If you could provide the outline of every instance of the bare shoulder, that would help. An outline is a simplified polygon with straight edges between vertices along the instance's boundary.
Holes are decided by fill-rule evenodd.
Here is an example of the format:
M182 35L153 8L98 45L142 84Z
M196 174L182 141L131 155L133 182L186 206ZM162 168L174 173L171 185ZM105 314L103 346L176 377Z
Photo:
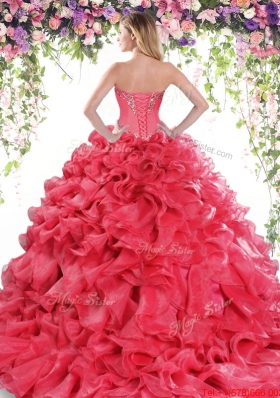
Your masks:
M167 75L167 79L169 83L174 85L180 89L188 98L194 105L203 108L210 108L207 102L200 92L197 89L190 81L186 76L186 75L170 62L166 62Z
M176 86L185 93L186 88L188 92L189 88L193 85L192 84L183 72L180 71L175 65L170 62L166 62L166 70L168 78L170 82L170 84L172 84Z

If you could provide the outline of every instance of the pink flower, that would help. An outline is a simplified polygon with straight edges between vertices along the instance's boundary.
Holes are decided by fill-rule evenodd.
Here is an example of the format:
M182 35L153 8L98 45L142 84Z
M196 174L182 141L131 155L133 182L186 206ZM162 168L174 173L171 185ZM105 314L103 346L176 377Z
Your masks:
M21 7L23 4L23 0L5 0L6 3L10 4L10 12L13 16L15 14L19 7Z
M180 24L179 20L175 19L173 19L170 21L169 32L175 39L179 39L183 34L182 30L181 32Z
M144 9L145 7L146 9L151 7L151 0L142 0L141 5Z
M86 34L86 38L91 38L94 34L94 30L92 29L87 29Z
M280 0L269 0L272 2L278 5L280 5Z
M39 42L43 42L45 39L45 35L42 31L38 30L34 30L32 33L32 37L33 41Z
M161 18L161 22L163 25L164 26L168 28L170 27L170 24L172 19L172 15L166 16L167 15L163 15Z
M159 37L162 44L166 44L169 37L169 32L167 28L162 24L158 21L156 21L156 25L158 32Z
M94 22L94 18L92 14L92 11L88 9L85 9L84 14L84 18L85 16L87 20L87 24L89 28L91 28Z
M42 23L40 21L45 18L45 13L42 13L42 11L36 10L33 4L30 4L29 11L30 15L31 13L31 17L32 25L35 27L41 27L42 29Z
M49 21L49 27L54 30L57 30L60 25L61 25L61 20L57 18L53 17L51 17Z
M83 44L86 45L91 45L95 42L95 38L93 35L92 37L84 38L86 39L82 40Z
M7 34L6 32L7 36L8 36L12 38L13 38L14 32L14 28L11 26L10 25L7 29Z
M262 32L255 31L250 34L250 39L251 43L255 45L260 44L263 40L264 36Z
M260 29L264 29L268 24L269 26L269 22L267 18L255 17L254 16L253 21L260 23L259 24Z
M155 0L154 3L158 8L156 15L159 18L161 18L163 14L167 11L171 12L171 6L172 0Z
M84 6L84 7L88 6L88 0L79 0L79 4L80 6Z
M94 22L93 27L94 32L97 34L102 34L102 27L100 22Z
M265 18L267 17L267 12L265 8L265 5L261 5L255 4L254 6L256 13L256 17Z
M119 12L115 12L115 13L110 19L109 17L109 22L112 24L116 24L120 19L120 14Z
M19 52L19 48L16 44L13 48L10 43L8 44L2 48L0 48L0 53L3 52L4 52L5 56L5 61L8 62L12 60L12 59L16 57Z
M189 20L183 20L181 23L181 29L184 33L188 33L192 32L196 29L196 25L193 21Z
M78 25L73 27L75 33L79 35L83 35L85 34L87 29L85 23L86 22L82 22Z
M250 47L250 49L251 53L255 54L258 58L263 58L276 54L280 54L280 49L268 44L264 51L259 45L255 45L251 44Z
M220 15L216 12L216 9L208 9L203 11L198 14L197 19L202 19L202 24L205 20L205 19L209 21L214 24L215 23L216 23L215 17Z
M158 32L161 43L166 44L166 43L168 39L169 35L171 35L175 38L178 39L182 37L183 33L180 28L180 24L178 20L173 18L168 18L170 19L165 18L165 20L164 24L162 24L158 21L156 21ZM161 18L164 19L164 17Z
M180 4L181 4L181 8L184 10L185 9L190 9L192 4L192 0L179 0Z
M235 7L237 4L237 0L232 0L230 4L231 7Z
M104 11L105 10L101 7L96 6L95 8L95 3L92 2L92 15L95 17L99 17L103 15Z
M176 1L171 2L170 7L172 11L172 14L173 18L178 18L176 19L180 20L182 16L182 12L183 10L181 6L181 4L179 0L174 0Z
M275 47L276 46L273 46L269 44L266 46L265 53L266 51L266 56L270 56L276 54L280 54L280 49Z
M242 8L248 8L250 5L250 0L237 0L236 2L237 6L241 7Z

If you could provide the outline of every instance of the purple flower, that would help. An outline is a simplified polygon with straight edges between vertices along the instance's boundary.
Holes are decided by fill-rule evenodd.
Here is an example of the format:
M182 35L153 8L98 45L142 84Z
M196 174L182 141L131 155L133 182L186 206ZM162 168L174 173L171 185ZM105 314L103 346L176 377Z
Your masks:
M19 8L15 14L15 16L18 20L19 19L23 16L27 15L27 11L21 8Z
M106 19L109 19L113 17L116 11L115 11L114 7L110 6L106 6L108 7L104 7L103 10L104 10L103 14Z
M33 4L36 10L43 8L43 4L41 0L31 0L31 4Z
M279 21L279 16L276 14L268 14L268 20L271 26L272 25L277 25Z
M21 44L25 42L24 34L25 35L27 35L27 31L26 31L20 26L19 26L15 28L14 32L14 36L16 43L20 45Z
M145 12L145 8L140 5L136 7L136 11L143 12Z
M68 0L67 3L70 9L75 10L77 6L76 1L74 0Z
M24 41L24 42L20 47L21 52L23 53L27 53L30 49L30 44L26 41Z
M188 41L188 46L191 47L195 45L196 44L196 40L192 38L191 37Z
M231 7L227 6L225 7L224 7L222 11L222 15L224 16L232 12L231 9Z
M76 26L80 24L84 19L84 12L82 8L80 7L78 7L78 8L74 10L73 15L73 25Z
M224 7L222 11L222 15L225 16L229 14L235 13L239 13L240 11L240 7L236 6L236 7L235 7L228 6Z
M27 34L27 33L21 26L17 26L14 30L14 37L21 36L25 34Z
M275 3L271 2L269 3L267 3L265 7L266 10L268 14L278 14L278 7Z
M61 29L60 33L61 37L65 37L68 33L68 29L69 28L65 27Z
M132 13L131 12L131 8L127 7L126 7L122 10L122 14L125 15Z
M222 14L223 10L223 8L224 7L220 6L216 8L216 12L219 14Z
M191 20L193 18L193 14L191 14L190 15L189 10L183 10L182 13L184 19L187 20Z
M233 11L231 12L236 13L240 13L240 7L238 6L232 7Z
M258 23L250 19L246 19L245 24L246 28L251 31L253 31L257 29L258 27Z
M178 43L180 46L184 46L188 45L188 39L186 37L182 36L179 40L178 38Z

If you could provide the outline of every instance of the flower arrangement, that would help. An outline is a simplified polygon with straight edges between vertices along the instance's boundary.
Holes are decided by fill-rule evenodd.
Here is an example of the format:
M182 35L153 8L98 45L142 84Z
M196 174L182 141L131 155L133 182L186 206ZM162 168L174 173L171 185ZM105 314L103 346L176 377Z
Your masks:
M121 16L134 10L154 13L162 44L166 44L170 37L175 38L178 46L195 45L195 40L189 36L192 32L198 35L206 31L219 31L226 28L230 32L238 32L247 35L250 44L249 49L252 53L261 58L280 53L279 47L280 43L279 26L280 28L279 8L280 0L263 1L259 0L206 1L192 0L132 0L128 2L121 0L108 3L100 0L31 0L27 2L20 0L0 0L0 7L0 52L4 54L6 63L21 54L25 54L31 51L34 44L49 41L48 36L62 38L74 41L77 35L81 48L81 52L87 54L86 46L94 46L99 36L107 35L111 25L117 25ZM265 43L272 40L273 44Z
M58 54L70 54L71 58L82 61L87 56L93 63L97 62L98 51L102 50L104 37L107 43L111 43L110 38L116 34L121 16L135 11L146 12L152 15L155 20L164 53L175 50L185 58L185 65L196 60L203 69L198 78L206 80L204 86L208 101L213 105L212 112L221 112L220 104L215 95L215 83L222 78L225 85L225 92L236 102L232 110L241 117L235 126L247 128L252 153L258 157L256 175L263 169L270 192L273 188L280 197L280 143L280 117L279 106L280 82L279 65L280 43L280 0L263 1L257 0L116 0L0 0L0 146L4 147L8 157L13 153L16 157L9 161L3 171L5 176L19 168L22 156L31 149L31 138L36 136L36 127L46 119L40 116L40 109L45 110L45 106L40 108L39 103L48 97L43 91L44 67L39 66L38 53L42 52L44 57L49 57L59 64ZM279 241L280 204L277 200L271 207L267 237L273 245ZM197 47L197 37L204 38L208 36L211 44L208 61L203 63ZM240 98L241 93L245 96L248 109L244 110L244 102ZM4 202L0 189L0 204ZM69 75L64 71L63 80ZM53 44L58 42L59 51ZM181 61L177 67L183 67Z

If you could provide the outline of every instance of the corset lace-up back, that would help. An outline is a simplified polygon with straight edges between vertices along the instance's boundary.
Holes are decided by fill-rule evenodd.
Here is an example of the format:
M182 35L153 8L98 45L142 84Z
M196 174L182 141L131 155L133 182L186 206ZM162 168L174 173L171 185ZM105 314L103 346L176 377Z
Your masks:
M119 124L121 128L125 125L129 125L128 129L125 131L145 140L149 139L156 131L162 131L156 126L160 122L159 115L159 110L165 90L158 92L128 92L115 87L115 93L120 109Z

